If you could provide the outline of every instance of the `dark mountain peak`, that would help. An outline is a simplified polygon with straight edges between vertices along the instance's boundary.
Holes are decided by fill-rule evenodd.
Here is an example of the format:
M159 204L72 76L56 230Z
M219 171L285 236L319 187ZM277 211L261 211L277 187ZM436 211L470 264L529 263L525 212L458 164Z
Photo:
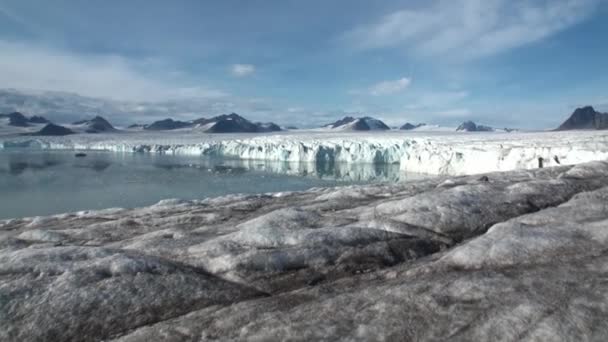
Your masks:
M568 119L557 128L557 130L564 130L587 129L608 129L608 114L604 113L597 112L592 106L584 106L575 110Z
M226 115L227 118L234 119L241 119L245 120L244 118L236 113L233 112L233 113Z
M14 111L16 112L13 112L7 115L10 117L18 117L25 118L25 115L20 112Z
M193 124L201 126L211 123L217 122L223 120L234 120L242 122L250 122L241 116L235 113L230 113L232 114L224 114L213 117L208 119L204 118L197 119L192 121Z
M574 114L580 113L578 114L585 113L597 113L594 108L593 106L585 106L583 107L577 108L574 112Z
M44 117L42 116L35 116L37 115L33 116L29 119L30 124L31 123L38 123L42 124L46 123L50 123L50 121Z
M88 120L83 120L75 122L74 125L82 125L86 127L85 133L97 133L114 131L116 130L106 119L98 115Z
M96 122L103 122L108 123L108 121L104 118L103 117L96 115L98 116L96 116L92 119L89 121Z
M361 117L357 118L350 116L345 116L345 117L332 123L328 124L322 127L328 127L334 129L340 128L343 129L347 129L356 131L379 130L389 130L390 128L383 122L375 118L368 116Z
M9 121L9 125L19 127L25 127L29 126L29 121L22 113L18 112L15 112L8 114Z
M465 121L458 126L457 131L475 131L477 130L477 126L473 121L469 120L468 120L466 121Z
M212 133L252 133L261 131L261 128L255 124L235 113L225 114L210 119L210 122L215 122L214 125L207 129L207 132Z
M208 133L246 133L265 132L278 131L282 130L279 126L273 123L254 123L235 113L228 114L223 114L208 119L204 118L200 118L189 122L174 121L173 119L167 119L155 122L148 126L144 127L144 129L153 130L165 130L189 127L199 127Z

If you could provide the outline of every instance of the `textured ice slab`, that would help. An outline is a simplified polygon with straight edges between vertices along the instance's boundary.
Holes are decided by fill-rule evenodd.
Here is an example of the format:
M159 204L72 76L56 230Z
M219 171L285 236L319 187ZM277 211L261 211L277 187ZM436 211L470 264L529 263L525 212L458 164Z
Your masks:
M252 134L216 135L179 130L171 132L154 133L142 132L126 132L119 134L75 135L64 137L37 138L8 136L0 137L0 148L26 147L48 149L87 149L126 152L151 152L231 157L249 160L260 160L302 163L330 164L335 163L376 163L400 164L400 169L407 172L446 175L459 175L532 168L574 164L608 158L608 132L604 131L513 133L416 132L372 132L338 133L319 130L315 131L286 132L261 136Z
M0 340L108 340L131 341L254 340L537 340L600 341L608 339L608 266L608 162L593 162L579 165L454 178L434 178L402 184L356 186L251 196L229 196L196 201L165 200L153 206L137 209L115 209L0 221Z

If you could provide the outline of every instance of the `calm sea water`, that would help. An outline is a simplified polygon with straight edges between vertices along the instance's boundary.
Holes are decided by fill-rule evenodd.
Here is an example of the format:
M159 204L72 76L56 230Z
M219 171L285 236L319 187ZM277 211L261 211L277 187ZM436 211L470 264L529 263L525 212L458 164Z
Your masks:
M256 193L303 190L313 187L319 187L389 181L402 181L404 176L399 173L398 165L312 165L228 160L154 154L86 152L87 157L77 158L73 152L49 152L18 150L0 152L0 218L9 218L44 215L84 210L117 207L129 208L150 205L167 198L198 199L236 193Z

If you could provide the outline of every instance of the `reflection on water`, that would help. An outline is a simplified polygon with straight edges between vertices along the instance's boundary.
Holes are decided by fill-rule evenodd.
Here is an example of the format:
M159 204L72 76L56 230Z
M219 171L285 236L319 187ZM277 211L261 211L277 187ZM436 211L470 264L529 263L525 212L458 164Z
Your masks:
M149 205L167 198L197 199L236 193L255 193L304 190L313 187L326 187L387 181L392 182L406 180L398 165L355 165L324 163L314 164L303 163L299 164L219 159L153 154L89 152L84 158L75 158L74 153L62 152L21 151L0 152L0 218L31 216L113 207L133 207Z
M73 154L64 152L23 152L19 153L1 153L0 158L0 174L5 173L18 176L27 170L36 171L42 171L46 169L59 166L90 169L98 172L102 172L114 164L124 166L128 163L140 164L145 161L154 167L166 170L190 169L221 174L231 173L236 174L254 171L304 177L311 177L336 181L359 182L369 182L386 181L393 182L404 180L404 174L400 172L398 164L354 164L321 162L317 163L297 163L214 158L165 155L93 153L83 158L76 158Z
M41 170L58 165L61 162L54 160L46 160L32 161L28 160L21 155L16 155L9 158L6 168L0 167L0 173L7 173L13 175L18 175L29 169L34 170Z
M297 163L251 160L201 158L177 159L173 156L168 156L169 159L161 158L154 163L155 167L171 170L187 168L204 170L208 172L219 173L243 173L252 171L303 177L310 177L328 180L350 182L380 182L384 181L393 182L404 180L406 175L399 171L399 164L372 164L320 163Z

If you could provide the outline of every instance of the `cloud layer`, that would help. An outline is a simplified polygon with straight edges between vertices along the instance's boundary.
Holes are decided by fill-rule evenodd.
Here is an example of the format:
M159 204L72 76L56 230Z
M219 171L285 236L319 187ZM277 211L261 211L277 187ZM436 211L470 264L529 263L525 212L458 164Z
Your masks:
M187 97L217 98L228 95L223 91L189 84L170 79L175 73L168 71L156 77L147 75L136 68L135 64L141 65L147 63L140 61L135 62L117 55L77 55L56 49L4 41L0 40L0 83L12 88L49 90L69 92L76 92L82 95L108 98L116 100L139 100L143 101L177 99Z
M356 28L348 32L345 37L350 44L359 49L370 49L399 47L422 56L440 56L446 58L452 57L471 59L495 54L543 39L580 22L592 13L599 0L464 0L460 1L440 0L427 7L401 10L389 14L374 23Z

